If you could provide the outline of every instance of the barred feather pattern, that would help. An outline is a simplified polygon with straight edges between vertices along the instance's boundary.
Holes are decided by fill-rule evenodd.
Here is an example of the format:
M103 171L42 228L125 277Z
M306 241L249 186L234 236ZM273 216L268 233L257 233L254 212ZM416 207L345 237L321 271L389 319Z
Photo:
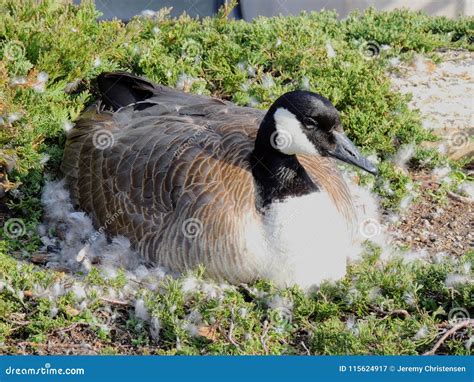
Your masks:
M144 101L124 107L115 112L104 110L97 104L91 106L82 116L68 135L61 169L64 174L75 205L91 216L96 227L106 227L107 234L126 236L148 262L180 273L203 264L209 277L234 283L250 282L262 275L262 265L258 255L252 253L246 239L250 221L257 227L263 219L256 208L256 192L249 161L259 125L265 112L240 106L213 98L183 93L158 85L154 96ZM350 223L354 216L350 194L333 161L325 157L301 156L299 160L316 183L327 192L337 208ZM111 143L98 148L97 138L102 133ZM119 215L114 219L107 219L114 214Z

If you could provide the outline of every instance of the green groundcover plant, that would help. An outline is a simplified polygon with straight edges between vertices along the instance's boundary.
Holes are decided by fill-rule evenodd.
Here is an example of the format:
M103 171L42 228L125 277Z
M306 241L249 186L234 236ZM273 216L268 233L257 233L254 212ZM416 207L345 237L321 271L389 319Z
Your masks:
M340 112L346 132L364 152L379 158L381 174L374 187L386 209L395 209L407 191L410 175L397 171L390 160L400 146L435 139L422 127L418 113L407 108L408 97L392 91L387 73L392 58L410 59L417 52L436 58L436 48L472 49L474 18L462 17L455 20L402 10L381 13L371 9L340 21L332 11L287 17L259 18L250 23L227 19L230 7L223 8L216 17L197 20L184 15L173 20L164 9L149 17L136 17L126 24L117 20L97 22L98 13L89 1L77 6L65 1L0 0L0 145L1 192L7 202L4 212L25 222L25 235L13 238L3 235L0 244L0 352L16 352L20 342L32 352L40 351L42 342L59 334L73 342L75 330L81 327L82 342L99 341L101 353L223 354L420 354L432 348L442 329L455 324L474 310L472 282L446 282L456 274L459 280L472 273L473 251L455 259L446 258L434 263L396 259L382 263L378 247L368 245L363 262L352 265L346 278L305 295L299 288L280 290L265 282L228 289L217 298L202 292L186 293L181 286L191 278L201 283L202 269L184 279L165 279L157 292L141 289L143 305L157 321L148 321L136 315L133 308L100 299L101 289L121 289L126 281L122 274L108 279L95 270L80 279L87 293L87 308L76 310L79 297L69 292L55 300L32 295L32 290L49 287L59 280L69 280L70 276L40 268L28 262L40 244L35 228L42 216L40 197L45 176L57 177L66 130L94 98L94 78L103 71L128 70L157 82L202 94L214 95L241 104L265 109L281 93L300 88L313 90L329 98ZM470 354L473 332L467 327L446 339L437 351L452 354ZM419 148L413 158L429 168L448 161L436 152ZM191 316L199 316L200 327L193 327ZM461 164L449 163L459 171ZM150 336L150 328L160 333Z

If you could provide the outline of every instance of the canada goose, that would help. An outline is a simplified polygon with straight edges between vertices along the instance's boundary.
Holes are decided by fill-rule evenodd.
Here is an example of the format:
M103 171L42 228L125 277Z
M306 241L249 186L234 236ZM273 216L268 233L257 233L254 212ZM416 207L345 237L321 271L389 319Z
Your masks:
M96 227L104 227L109 234L126 236L148 262L180 273L204 264L207 275L219 281L225 280L232 283L250 282L258 278L266 278L280 285L297 283L305 287L326 279L341 278L345 273L347 256L351 250L350 223L353 217L353 207L348 190L331 157L354 165L374 174L376 169L357 149L344 134L337 110L326 98L308 91L295 91L284 94L276 100L267 112L246 107L239 107L229 102L210 97L184 93L123 72L101 74L98 79L101 100L85 112L68 135L62 166L74 203L91 216Z

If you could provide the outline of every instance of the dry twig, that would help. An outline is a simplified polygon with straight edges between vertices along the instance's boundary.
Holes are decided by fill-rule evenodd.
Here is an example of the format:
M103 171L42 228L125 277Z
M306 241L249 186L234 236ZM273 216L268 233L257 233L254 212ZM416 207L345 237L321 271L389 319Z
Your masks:
M303 348L305 351L307 355L311 355L311 354L310 350L309 350L303 340L302 342L301 340L300 344Z
M410 313L407 310L403 309L397 309L387 312L382 309L378 308L375 308L376 311L381 314L384 314L384 317L381 319L387 319L388 317L395 316L402 317L406 319L411 317Z
M438 340L431 350L427 351L422 355L434 355L438 348L443 344L446 339L457 331L466 327L470 326L474 327L474 319L470 319L466 320L463 320L460 322L456 324L450 329L444 333L442 337Z
M459 202L467 204L474 204L474 200L467 197L465 197L451 191L448 191L447 194L450 198Z
M99 299L110 304L124 306L132 306L132 304L130 302L126 301L118 300L110 298L104 297L102 297Z
M229 330L227 337L227 338L231 344L232 343L236 348L240 350L240 346L233 338L234 320L234 311L232 307L231 312L231 318Z
M265 338L268 332L269 328L268 322L266 319L264 322L262 335L260 336L260 340L265 353L266 354L268 354L268 348L266 345Z

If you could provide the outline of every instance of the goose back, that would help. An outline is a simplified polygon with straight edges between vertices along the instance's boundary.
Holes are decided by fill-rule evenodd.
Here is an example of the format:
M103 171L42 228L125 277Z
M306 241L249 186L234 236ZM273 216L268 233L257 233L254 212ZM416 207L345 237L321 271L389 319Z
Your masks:
M144 82L148 97L134 98L135 103L109 111L104 109L100 103L92 105L81 117L68 135L61 168L71 191L73 203L92 217L96 227L103 227L109 235L125 235L149 262L182 272L204 263L208 275L216 279L235 283L252 281L260 275L256 271L261 265L257 256L250 256L247 240L248 233L261 218L256 208L256 192L249 161L258 128L265 112L256 109L236 106L232 103L213 98L179 92L169 88ZM354 216L351 199L344 181L333 163L329 158L302 156L298 158L314 181L327 192L339 211L349 220Z

